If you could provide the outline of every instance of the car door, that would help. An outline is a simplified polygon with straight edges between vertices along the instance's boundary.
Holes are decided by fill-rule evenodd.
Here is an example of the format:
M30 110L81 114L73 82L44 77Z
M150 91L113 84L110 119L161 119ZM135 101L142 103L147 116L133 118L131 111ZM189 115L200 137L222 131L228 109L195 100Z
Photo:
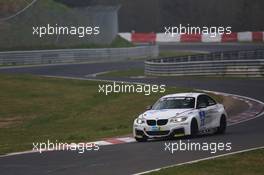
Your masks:
M197 107L199 114L200 126L200 130L204 130L209 128L210 126L210 113L208 112L209 108L208 107L208 103L207 99L205 95L200 95L199 97L198 95L197 102Z
M208 108L208 116L210 116L210 118L208 120L208 127L210 128L214 128L218 126L219 116L218 106L216 101L209 96L205 95L207 96L205 97L208 105L207 110Z

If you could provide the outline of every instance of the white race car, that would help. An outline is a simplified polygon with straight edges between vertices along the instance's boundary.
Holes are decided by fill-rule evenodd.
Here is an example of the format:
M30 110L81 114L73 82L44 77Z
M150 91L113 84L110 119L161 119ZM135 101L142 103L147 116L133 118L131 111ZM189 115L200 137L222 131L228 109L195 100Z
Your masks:
M216 133L221 134L225 133L227 120L227 114L223 105L216 102L214 99L207 95L202 93L179 93L177 94L167 95L161 98L152 106L147 109L147 111L140 115L134 121L133 130L133 134L136 140L140 142L146 141L150 138L174 137L188 135L192 136L192 137L205 132L212 131Z

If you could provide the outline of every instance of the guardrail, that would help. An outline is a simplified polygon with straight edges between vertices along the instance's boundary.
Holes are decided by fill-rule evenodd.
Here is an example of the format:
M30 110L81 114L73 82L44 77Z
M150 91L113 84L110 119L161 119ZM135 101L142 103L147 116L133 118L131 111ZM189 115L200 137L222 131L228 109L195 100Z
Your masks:
M189 56L169 57L168 58L152 59L145 61L145 74L155 76L236 76L243 77L241 76L256 77L264 77L264 50L255 50L253 51L237 51L219 52L207 54L202 54Z
M159 50L158 46L138 46L140 47L118 48L114 48L92 49L73 49L51 50L25 51L20 51L0 52L0 65L24 65L28 64L32 65L37 64L51 64L68 63L91 62L96 62L115 61L131 59L146 57L149 58L157 58L159 54Z

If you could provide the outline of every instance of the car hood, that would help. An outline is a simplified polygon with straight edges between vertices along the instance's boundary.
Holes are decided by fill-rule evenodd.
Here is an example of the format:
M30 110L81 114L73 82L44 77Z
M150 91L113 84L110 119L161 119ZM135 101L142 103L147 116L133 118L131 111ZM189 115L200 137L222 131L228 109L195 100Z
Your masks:
M151 110L147 111L141 115L143 116L141 117L144 117L146 119L167 119L178 116L187 112L189 112L193 110L194 109L165 109L161 110Z

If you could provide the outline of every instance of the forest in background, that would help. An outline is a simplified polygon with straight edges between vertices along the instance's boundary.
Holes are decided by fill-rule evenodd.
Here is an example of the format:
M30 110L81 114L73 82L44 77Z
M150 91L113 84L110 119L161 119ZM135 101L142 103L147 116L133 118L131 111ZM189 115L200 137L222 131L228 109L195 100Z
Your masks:
M143 32L159 32L163 31L164 26L177 26L180 24L195 26L231 26L234 31L264 31L264 0L55 0L72 7L79 7L93 5L121 5L121 8L119 12L119 18L120 32L128 32L132 30Z

